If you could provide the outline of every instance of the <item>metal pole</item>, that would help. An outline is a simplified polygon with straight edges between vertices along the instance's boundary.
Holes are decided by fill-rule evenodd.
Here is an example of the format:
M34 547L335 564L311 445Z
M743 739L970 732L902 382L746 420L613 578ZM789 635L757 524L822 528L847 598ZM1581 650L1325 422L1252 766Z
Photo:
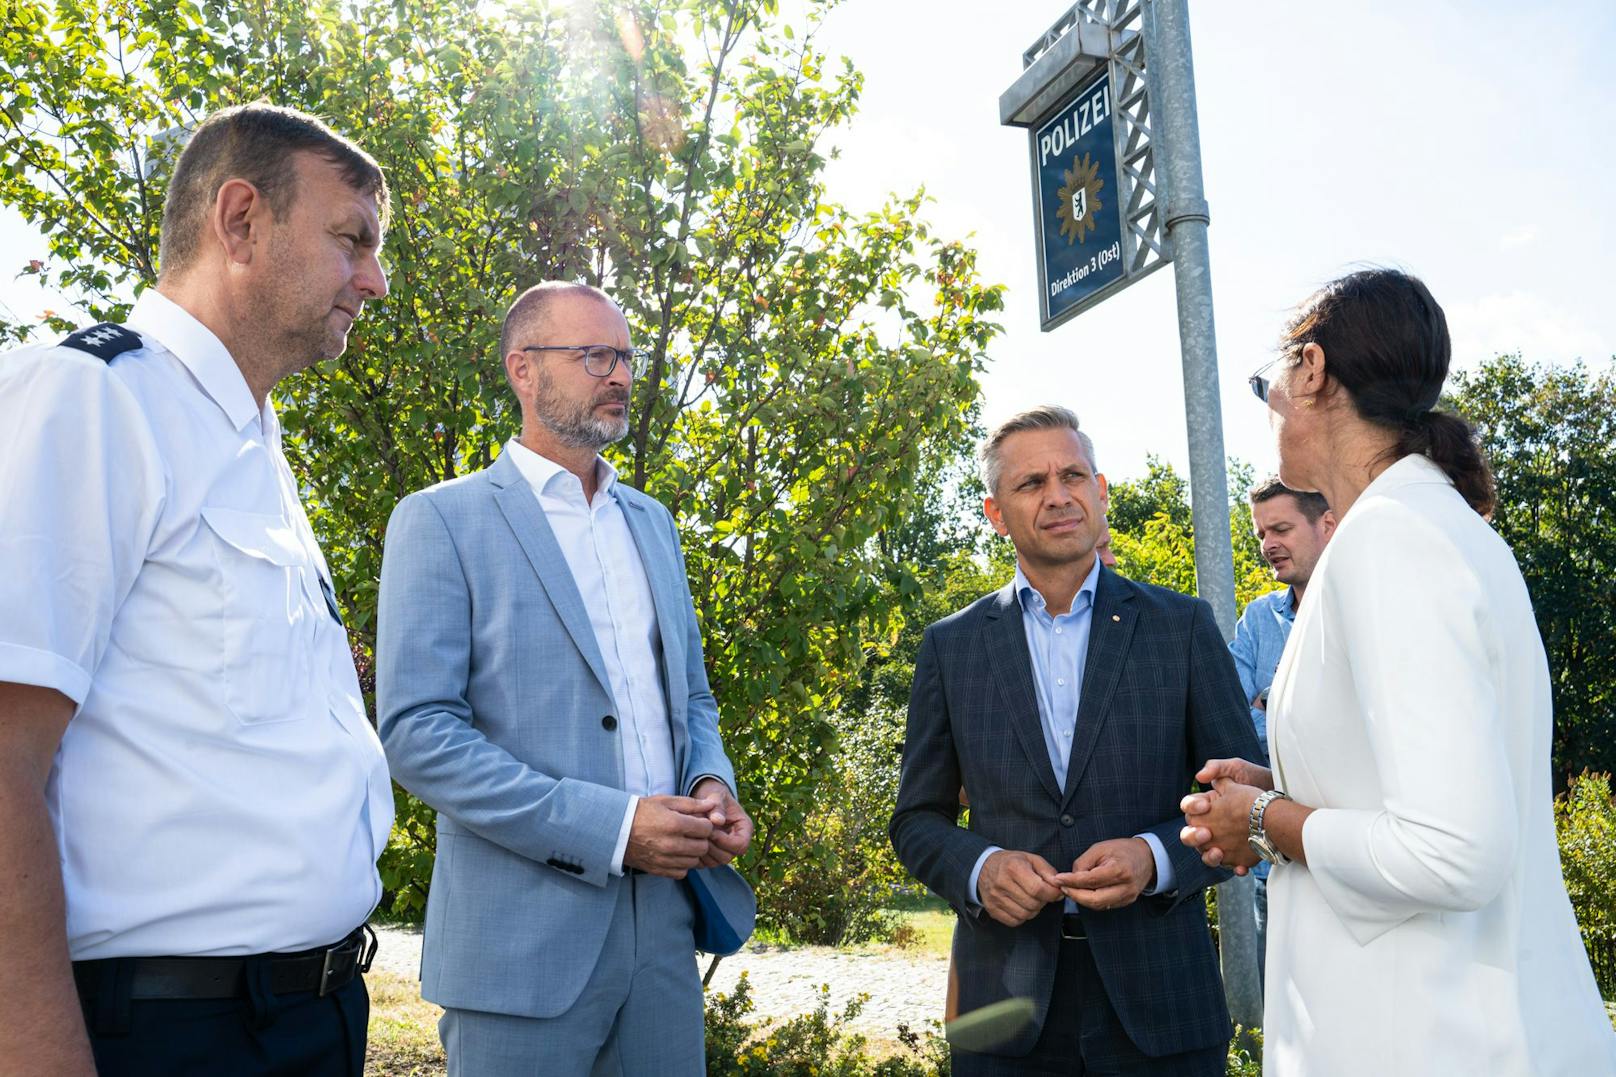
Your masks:
M1228 493L1223 440L1208 243L1209 210L1204 196L1187 0L1147 0L1145 15L1147 60L1156 163L1166 197L1165 223L1171 248L1179 324L1189 450L1197 590L1210 604L1225 639L1233 638L1236 619ZM1262 1024L1261 984L1258 979L1252 878L1232 878L1218 888L1219 938L1226 995L1233 1020L1248 1028Z

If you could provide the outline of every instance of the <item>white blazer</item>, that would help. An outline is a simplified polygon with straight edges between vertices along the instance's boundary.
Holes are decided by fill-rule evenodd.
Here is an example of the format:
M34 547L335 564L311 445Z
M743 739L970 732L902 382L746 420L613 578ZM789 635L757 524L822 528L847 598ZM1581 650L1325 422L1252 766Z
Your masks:
M1265 1022L1265 1074L1282 1076L1616 1075L1616 1038L1598 995L1562 880L1553 823L1550 760L1552 712L1549 672L1525 584L1510 549L1465 502L1436 464L1410 455L1384 471L1350 508L1316 568L1270 693L1269 725L1276 786L1315 810L1302 832L1308 863L1275 867L1270 879Z

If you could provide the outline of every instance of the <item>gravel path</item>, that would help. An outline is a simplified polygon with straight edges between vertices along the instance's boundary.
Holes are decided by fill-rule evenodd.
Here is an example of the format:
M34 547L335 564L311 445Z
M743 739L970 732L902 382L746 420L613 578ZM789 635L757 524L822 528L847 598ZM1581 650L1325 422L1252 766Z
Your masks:
M839 1013L849 1000L861 993L871 996L850 1027L874 1039L894 1040L901 1023L918 1032L930 1027L928 1023L941 1018L946 986L947 958L888 950L842 950L820 947L779 948L757 945L721 961L710 988L724 993L732 990L741 972L748 972L755 1008L753 1017L788 1018L809 1012L817 1005L821 986L829 985L831 1014ZM381 945L374 966L412 980L418 976L421 941L420 929L394 926L377 927ZM710 958L703 958L700 968L704 974Z

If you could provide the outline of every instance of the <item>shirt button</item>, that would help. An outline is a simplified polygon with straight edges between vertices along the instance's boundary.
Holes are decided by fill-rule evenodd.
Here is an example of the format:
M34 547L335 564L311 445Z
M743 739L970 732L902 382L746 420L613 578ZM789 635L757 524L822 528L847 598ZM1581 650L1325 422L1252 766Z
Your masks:
M1055 634L1062 634L1063 630L1061 627L1055 627Z
M1066 827L1070 827L1074 825L1075 821L1074 817L1069 814L1062 814L1060 818L1060 824Z
M1058 686L1064 686L1066 682L1064 679L1058 678L1057 683Z
M611 715L606 715L601 720L602 727L608 731L614 731L617 727L617 721L615 717Z

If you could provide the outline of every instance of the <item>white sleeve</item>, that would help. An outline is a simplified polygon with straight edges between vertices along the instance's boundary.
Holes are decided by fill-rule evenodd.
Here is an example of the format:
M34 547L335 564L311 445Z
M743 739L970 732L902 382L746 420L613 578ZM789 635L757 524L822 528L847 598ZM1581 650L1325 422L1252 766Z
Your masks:
M0 681L49 687L82 704L107 645L113 619L136 578L160 514L165 490L163 467L145 417L129 388L100 360L54 347L24 349L0 358L0 606Z
M626 874L624 861L638 804L641 798L637 795L631 795L627 804L612 855L609 873L618 876Z
M1384 801L1378 810L1326 809L1313 812L1304 824L1303 842L1308 868L1327 903L1361 945L1419 913L1474 910L1493 900L1513 870L1518 833L1514 787L1488 653L1487 594L1459 548L1435 524L1402 505L1375 505L1376 516L1361 523L1376 529L1332 553L1324 611L1335 631L1341 658L1350 669Z

